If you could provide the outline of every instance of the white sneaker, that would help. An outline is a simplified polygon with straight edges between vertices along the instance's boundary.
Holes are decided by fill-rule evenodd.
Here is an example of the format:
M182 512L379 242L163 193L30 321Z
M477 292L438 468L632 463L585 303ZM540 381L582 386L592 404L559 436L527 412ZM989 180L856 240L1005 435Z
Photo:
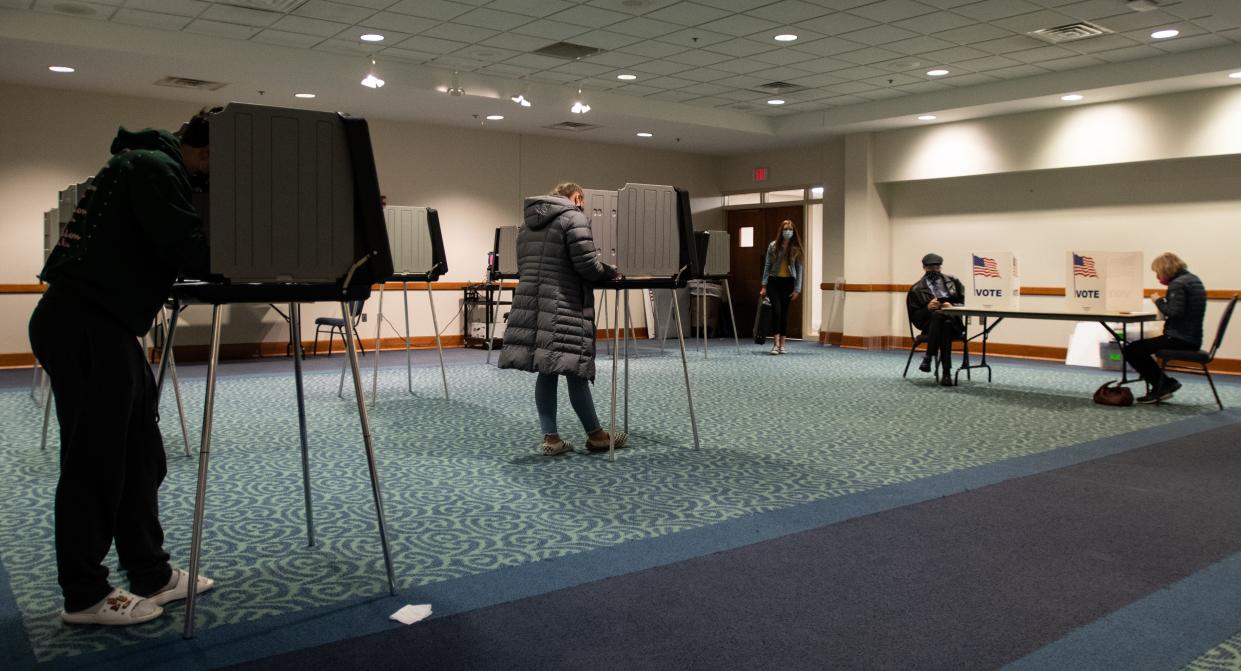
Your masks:
M780 354L780 351L778 347L773 345L773 346L769 353L771 355L776 355Z
M145 598L158 605L162 605L187 598L188 594L187 586L189 581L189 572L182 569L173 569L169 583L160 591ZM198 586L196 592L200 594L210 590L214 587L214 580L201 575L197 579Z
M62 611L61 617L64 622L70 624L92 624L118 626L138 624L152 620L162 615L163 611L159 604L150 599L143 598L120 588L116 588L97 604L85 610L72 612Z

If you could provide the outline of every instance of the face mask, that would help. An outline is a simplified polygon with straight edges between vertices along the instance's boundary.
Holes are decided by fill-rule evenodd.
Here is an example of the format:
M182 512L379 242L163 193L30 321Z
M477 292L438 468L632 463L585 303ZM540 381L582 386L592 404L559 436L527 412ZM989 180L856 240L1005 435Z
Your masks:
M782 233L784 239L787 240L792 239L794 233L792 229L785 229Z
M1157 280L1161 285L1168 286L1170 279L1161 275L1157 275Z
M938 280L943 274L939 271L926 271L926 275L928 279L933 280Z

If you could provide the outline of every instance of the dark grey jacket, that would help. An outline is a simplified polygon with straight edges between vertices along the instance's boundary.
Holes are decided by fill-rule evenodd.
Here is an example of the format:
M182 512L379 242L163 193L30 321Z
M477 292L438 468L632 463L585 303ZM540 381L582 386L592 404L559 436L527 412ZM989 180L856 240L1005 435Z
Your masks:
M1203 324L1206 307L1206 291L1203 284L1199 278L1186 270L1173 277L1167 286L1166 298L1157 299L1155 303L1160 312L1165 316L1164 334L1186 342L1196 349L1201 349L1203 337Z
M595 333L592 283L616 277L616 268L601 261L596 250L588 220L568 199L557 196L539 196L525 199L523 225L516 239L519 279L506 327L499 366L541 373L570 375L590 380L595 379Z

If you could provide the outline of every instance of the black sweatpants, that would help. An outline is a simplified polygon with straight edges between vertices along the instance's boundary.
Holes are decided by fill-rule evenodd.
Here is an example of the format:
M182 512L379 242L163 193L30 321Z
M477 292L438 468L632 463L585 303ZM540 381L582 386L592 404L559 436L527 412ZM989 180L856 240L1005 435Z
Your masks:
M937 310L924 309L915 312L913 316L913 322L927 337L927 356L938 355L939 362L941 369L948 372L951 368L951 343L954 338L960 339L964 328L958 317L947 315Z
M1164 349L1197 351L1198 348L1182 340L1164 335L1135 341L1128 344L1123 348L1124 359L1139 375L1148 384L1153 388L1159 388L1166 380L1153 356L1154 352Z
M794 286L792 277L780 277L772 275L768 277L767 291L766 296L771 299L772 314L771 331L773 335L787 336L791 297Z
M172 578L158 514L158 490L166 474L166 456L158 427L154 380L135 336L127 332L119 322L88 302L53 288L41 299L29 322L29 333L34 352L51 380L61 437L60 474L55 497L55 537L58 577L67 611L83 610L103 599L112 590L103 561L114 540L121 567L127 572L131 591L144 596L159 590Z

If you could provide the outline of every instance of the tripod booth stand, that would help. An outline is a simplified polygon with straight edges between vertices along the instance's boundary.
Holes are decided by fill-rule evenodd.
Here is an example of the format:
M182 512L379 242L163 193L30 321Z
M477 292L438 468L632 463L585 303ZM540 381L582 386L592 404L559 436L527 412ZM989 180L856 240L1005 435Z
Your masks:
M740 354L739 337L737 331L730 286L728 282L730 273L730 234L725 231L712 230L694 233L699 257L702 261L702 278L696 278L699 283L717 280L722 282L723 292L727 301L737 353ZM705 288L700 295L701 325L704 358L707 357L708 342L707 333L707 296Z
M212 306L211 338L189 565L189 585L196 585L200 566L213 413L220 344L222 306L229 304L254 303L289 303L292 340L300 340L300 303L326 301L339 303L346 328L346 346L357 400L362 436L390 594L396 589L380 488L348 301L367 299L373 284L394 276L367 124L364 119L329 113L232 103L209 120L213 152L210 173L210 217L204 217L210 240L209 281L177 284L173 289L174 308L165 347L172 350L180 305L194 302ZM314 543L300 346L293 346L308 543ZM185 638L193 637L196 594L191 588L186 601ZM162 358L157 381L161 383L169 356Z
M384 212L387 233L393 261L394 273L387 281L400 282L403 293L404 335L407 370L407 388L409 393L413 393L408 291L408 282L425 282L432 319L436 346L439 357L445 400L449 395L443 352L431 283L436 281L448 270L438 213L436 209L430 207L386 206ZM382 313L385 284L381 282L376 317L373 376L371 402L373 406L377 403L382 324L387 322L392 330L397 331ZM342 397L347 361L342 364L338 397Z
M485 304L486 316L485 333L487 352L486 362L490 364L498 307L512 302L503 302L503 280L515 280L519 277L516 246L518 226L497 227L495 234L493 249L485 283ZM515 288L511 292L515 296Z
M696 418L694 411L678 300L675 290L686 287L689 280L700 276L701 270L693 239L693 225L688 193L676 187L628 183L617 192L615 240L616 264L624 278L601 284L600 289L614 291L612 323L616 332L613 338L609 446L609 458L614 461L618 390L618 344L624 336L624 358L623 423L628 432L629 334L632 330L628 300L628 290L672 289L684 379L694 448L700 447ZM622 335L620 307L624 301L624 329L627 334Z

